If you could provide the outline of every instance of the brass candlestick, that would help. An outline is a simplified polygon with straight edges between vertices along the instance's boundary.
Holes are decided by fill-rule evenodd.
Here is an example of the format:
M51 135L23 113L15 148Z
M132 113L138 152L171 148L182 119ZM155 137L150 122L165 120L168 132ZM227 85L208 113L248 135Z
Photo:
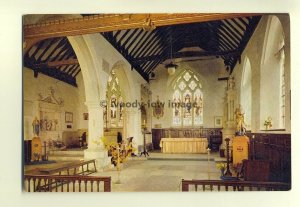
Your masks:
M224 140L226 141L226 145L227 159L227 164L226 171L224 175L224 176L229 177L233 176L232 175L231 171L230 173L229 162L229 143L230 139L228 138L227 138Z

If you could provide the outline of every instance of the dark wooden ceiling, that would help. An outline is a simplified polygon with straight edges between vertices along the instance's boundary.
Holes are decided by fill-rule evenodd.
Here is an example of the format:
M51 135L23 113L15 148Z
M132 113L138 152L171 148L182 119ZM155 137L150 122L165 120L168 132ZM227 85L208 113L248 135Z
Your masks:
M262 16L253 16L215 21L159 27L150 31L143 30L142 28L136 29L121 30L101 33L123 56L131 65L145 80L149 81L149 75L154 71L156 67L172 57L175 58L193 58L206 56L221 57L224 61L224 66L231 72L236 64L240 59L242 53L253 33L261 17ZM41 41L28 50L24 57L24 66L31 68L36 76L40 73L47 75L72 85L76 87L76 76L80 71L80 67L76 55L66 37L60 37L58 38L52 38ZM199 48L195 50L186 48Z
M39 73L52 77L77 87L76 81L76 77L80 71L80 66L77 60L76 55L71 45L66 37L59 37L57 38L52 38L40 41L40 42L30 48L24 56L24 66L29 68L34 71L34 76L37 77Z
M253 17L248 17L228 19L219 21L215 21L169 26L160 27L150 31L145 31L142 29L137 29L123 30L101 33L127 60L132 66L135 69L147 80L151 72L159 65L171 57L171 52L173 58L201 57L206 56L213 56L220 57L224 60L224 64L231 72L239 59L243 51L256 27L260 19L260 15ZM199 47L198 51L193 51L181 52L182 49L187 48L195 48Z

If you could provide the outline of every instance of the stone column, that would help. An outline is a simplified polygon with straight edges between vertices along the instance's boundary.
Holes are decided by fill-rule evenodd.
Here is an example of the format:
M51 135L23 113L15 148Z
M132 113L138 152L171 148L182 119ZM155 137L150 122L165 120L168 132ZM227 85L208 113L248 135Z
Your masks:
M100 139L103 135L103 108L101 107L99 102L87 102L85 103L87 106L89 115L88 130L88 149L84 151L84 159L86 160L95 159L96 161L96 165L98 170L100 170L109 165L109 160L107 151L104 147L103 144Z
M143 140L141 140L142 135L141 132L141 128L140 115L141 117L140 111L136 108L126 108L125 115L125 122L124 127L126 128L125 132L126 132L125 136L126 138L130 137L134 137L133 140L133 147L137 149L139 148L137 147L143 143ZM135 151L135 154L139 153L137 152L139 151Z
M225 121L222 132L222 143L221 148L224 149L226 148L226 143L225 139L228 138L230 139L230 147L231 145L232 138L235 136L235 109L237 104L236 97L236 93L234 79L232 76L230 76L228 82L228 87L225 88L226 92L225 98L224 99L225 103L224 104L226 109L224 111L224 116L226 121Z

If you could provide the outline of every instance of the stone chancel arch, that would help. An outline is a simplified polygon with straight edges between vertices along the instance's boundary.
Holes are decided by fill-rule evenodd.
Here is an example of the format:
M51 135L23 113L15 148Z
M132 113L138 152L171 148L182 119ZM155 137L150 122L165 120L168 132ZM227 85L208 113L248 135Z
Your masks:
M95 145L103 135L104 131L103 113L103 109L100 105L100 102L106 100L106 86L109 76L109 71L114 70L116 75L119 79L124 100L131 102L136 100L140 100L140 95L137 90L143 82L139 78L138 81L133 81L133 76L137 76L136 72L130 71L130 66L118 52L114 50L105 39L100 34L95 34L91 35L88 35L72 37L68 37L78 57L78 60L82 68L82 72L85 86L86 96L86 104L88 108L90 118L88 127L89 129L89 146L95 149ZM140 111L137 109L124 109L124 123L125 121L123 137L129 137L133 136L135 143L140 144L142 141L142 137L140 129ZM102 47L110 48L106 54Z

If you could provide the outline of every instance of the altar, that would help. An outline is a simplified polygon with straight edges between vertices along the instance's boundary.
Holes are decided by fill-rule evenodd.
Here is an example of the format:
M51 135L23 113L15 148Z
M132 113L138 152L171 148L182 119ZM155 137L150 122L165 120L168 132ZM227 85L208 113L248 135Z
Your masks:
M162 138L160 141L160 147L162 152L165 153L207 153L207 151L208 143L207 138Z

